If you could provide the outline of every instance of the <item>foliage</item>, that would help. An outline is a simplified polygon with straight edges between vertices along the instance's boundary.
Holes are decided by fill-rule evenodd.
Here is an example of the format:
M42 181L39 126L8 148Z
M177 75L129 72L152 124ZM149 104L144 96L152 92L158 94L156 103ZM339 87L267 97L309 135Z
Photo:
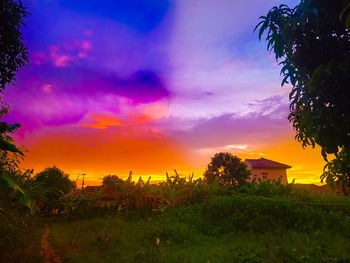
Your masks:
M347 29L350 30L350 3L348 3L342 12L340 16L340 18L343 22L344 20L344 24Z
M216 179L219 184L224 185L229 185L240 186L245 184L250 177L250 173L247 169L247 167L241 159L236 156L234 156L230 153L226 152L225 154L221 152L214 155L211 160L204 174L205 181L209 183L213 183Z
M335 183L337 186L342 186L344 194L348 194L347 189L348 188L350 188L350 153L344 149L341 149L343 150L339 153L338 157L326 164L323 174L321 176L321 182L326 179L327 184L333 186L334 186Z
M120 260L127 262L307 262L346 262L350 259L348 254L350 237L348 231L350 220L350 214L345 214L343 208L339 210L330 210L327 204L329 197L321 202L322 196L315 196L313 201L325 204L318 206L289 197L281 197L275 196L271 198L251 195L234 194L226 196L215 197L201 203L168 210L162 213L156 213L146 216L140 212L138 217L127 212L103 217L91 217L86 220L65 220L61 218L54 220L51 225L52 229L50 241L55 248L59 248L65 262L113 262ZM336 206L345 201L349 207L349 198L342 196L338 196L332 206Z
M28 170L23 172L18 167L21 155L8 152L1 152L0 157L1 168L0 177L0 251L1 257L4 262L41 262L38 246L39 242L33 241L33 237L37 238L37 233L33 234L33 229L36 221L35 214L39 210L32 196L32 181L30 177L32 171Z
M205 182L201 179L193 180L193 174L189 176L188 180L180 176L175 169L175 176L170 176L166 173L167 178L165 182L162 182L155 186L153 191L157 194L165 199L170 206L179 206L191 204L203 201L208 199L210 194L210 189Z
M8 152L6 151L22 154L22 152L19 148L14 145L13 139L9 136L7 135L8 133L13 134L20 126L20 125L16 123L12 125L9 124L5 122L0 122L0 151L3 152L3 151ZM7 106L2 105L2 102L0 98L0 118L1 118L8 113L9 107Z
M5 208L0 205L0 248L1 262L16 263L30 263L28 262L37 263L42 262L42 259L40 255L40 236L42 227L36 218L22 210L12 206L11 208Z
M60 199L63 196L71 192L75 187L75 183L69 179L69 175L64 173L64 172L55 166L51 168L47 168L43 171L35 175L34 179L34 183L39 186L43 193L41 200L41 212L47 213L51 213L53 210L58 209L63 210L63 205Z
M349 0L325 1L303 0L294 9L284 5L272 8L267 15L261 17L262 21L256 26L259 30L259 39L267 30L268 49L274 52L277 60L281 60L283 80L282 85L289 81L292 85L290 110L289 118L297 132L296 136L303 146L319 144L325 159L328 154L339 152L339 148L350 147L350 109L348 105L349 92L348 85L350 78L350 33L340 18L343 11Z
M31 213L31 214L35 214L38 210L38 208L36 205L27 193L16 183L8 176L4 175L0 178L2 179L6 182L9 188L12 189L19 203L25 206L30 209Z
M140 263L157 263L161 262L160 255L160 251L157 242L157 240L152 239L146 241L145 244L138 254L135 257L135 262Z
M42 184L41 185L46 188L53 187L54 187L66 194L70 193L75 187L75 183L69 179L69 175L64 173L64 172L55 166L51 167L53 168L47 168L43 171L36 174L34 178L36 183Z
M108 175L104 177L103 178L103 186L107 186L108 185L113 186L117 185L122 182L122 178L121 180L117 175Z
M15 75L20 68L28 64L28 54L27 49L23 43L22 34L20 31L21 27L24 26L24 20L28 15L28 13L23 6L20 0L5 0L0 2L0 25L1 23L0 32L0 94L5 88L5 86L15 80ZM12 139L6 134L13 133L21 126L16 123L11 125L5 122L0 122L0 150L21 153L21 152L14 144ZM0 119L8 112L8 107L3 105L0 100Z
M242 186L237 190L242 193L246 193L252 195L260 195L269 197L272 196L287 196L291 195L293 187L294 181L290 184L285 184L287 185L282 184L282 183L281 176L277 181L273 180L263 179L258 178L258 184L255 180L251 183Z
M23 43L22 34L20 30L24 25L24 21L28 14L27 10L22 6L21 0L5 0L0 2L0 25L1 23L0 32L0 92L4 90L6 84L11 83L15 78L16 72L22 67L28 64L28 54L27 49Z

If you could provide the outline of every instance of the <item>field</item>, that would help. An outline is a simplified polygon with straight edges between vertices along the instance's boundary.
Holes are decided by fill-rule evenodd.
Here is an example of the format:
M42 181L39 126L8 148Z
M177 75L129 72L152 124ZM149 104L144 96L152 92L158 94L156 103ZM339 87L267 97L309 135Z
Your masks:
M169 211L151 213L145 210L120 214L90 217L82 219L69 221L60 219L51 221L52 234L49 241L56 247L64 262L350 262L350 232L349 201L347 200L347 209L341 211L337 208L330 208L328 203L319 207L288 198L270 198L258 196L244 196L239 195L219 197L215 198L206 203L179 208Z
M142 181L122 180L116 177L108 177L103 186L77 190L67 195L54 196L50 190L45 200L34 205L29 193L19 191L15 183L12 190L7 188L8 199L4 198L2 204L0 230L0 251L4 262L136 262L350 262L350 198L340 194L315 192L292 185L282 185L280 181L274 182L266 180L255 183L249 183L238 187L230 185L208 184L202 180L183 179L176 175L163 182L154 185Z

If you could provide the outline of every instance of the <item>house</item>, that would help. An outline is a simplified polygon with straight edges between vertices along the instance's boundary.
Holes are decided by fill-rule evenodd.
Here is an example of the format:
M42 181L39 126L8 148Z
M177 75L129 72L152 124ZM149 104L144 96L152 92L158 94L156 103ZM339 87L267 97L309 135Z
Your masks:
M246 158L245 163L250 171L251 169L251 180L257 179L256 180L258 183L258 178L262 179L277 180L281 177L281 180L282 184L287 184L287 174L286 170L290 168L291 168L291 166L270 160L263 158L259 158L261 159L247 159Z

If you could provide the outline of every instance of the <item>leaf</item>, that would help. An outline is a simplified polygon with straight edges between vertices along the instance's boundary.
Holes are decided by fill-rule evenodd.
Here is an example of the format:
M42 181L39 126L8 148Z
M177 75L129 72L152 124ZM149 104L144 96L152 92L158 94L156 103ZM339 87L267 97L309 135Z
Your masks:
M255 27L253 32L255 32L258 27L263 23L266 21L261 21L255 26L257 27Z
M31 213L31 214L35 214L39 210L35 203L31 200L31 199L21 188L21 187L8 176L6 175L2 175L1 178L8 184L9 188L13 189L16 193L16 197L17 197L19 203L25 206L30 209Z
M282 86L287 83L290 83L288 81L288 77L290 76L286 75L285 76L284 78L283 78L281 86Z
M264 32L266 29L268 25L268 23L266 19L263 24L260 28L259 33L259 38L261 41L261 37Z
M349 14L346 19L345 22L345 27L350 30L350 14Z

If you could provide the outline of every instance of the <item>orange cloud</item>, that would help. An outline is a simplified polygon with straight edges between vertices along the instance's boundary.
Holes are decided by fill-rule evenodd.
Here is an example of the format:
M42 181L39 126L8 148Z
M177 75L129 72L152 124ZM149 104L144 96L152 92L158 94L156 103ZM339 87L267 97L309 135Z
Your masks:
M85 123L78 125L81 127L86 127L98 129L105 129L109 127L110 126L123 126L125 125L122 120L115 116L104 114L95 114L88 117L94 122L89 123Z
M86 127L100 129L105 129L109 127L118 126L123 126L140 125L152 122L154 121L168 116L168 109L164 105L158 104L154 104L152 105L148 105L139 109L134 109L133 108L134 112L126 110L127 112L126 116L122 117L118 117L111 113L96 113L88 115L88 121L86 124L85 122L79 125L81 127Z

